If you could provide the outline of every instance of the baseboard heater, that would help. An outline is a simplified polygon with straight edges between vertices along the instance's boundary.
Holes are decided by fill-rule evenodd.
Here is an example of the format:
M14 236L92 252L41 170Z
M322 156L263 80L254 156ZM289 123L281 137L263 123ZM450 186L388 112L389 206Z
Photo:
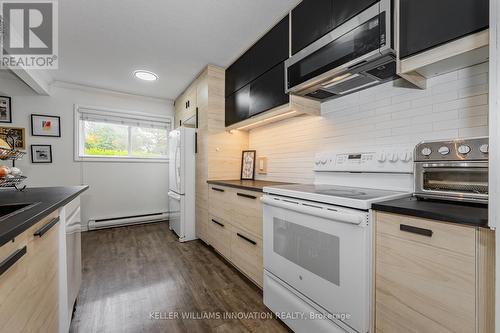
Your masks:
M88 226L88 230L92 230L117 227L145 223L156 222L168 220L169 215L168 212L163 212L159 213L155 213L139 215L110 218L98 219L89 220Z

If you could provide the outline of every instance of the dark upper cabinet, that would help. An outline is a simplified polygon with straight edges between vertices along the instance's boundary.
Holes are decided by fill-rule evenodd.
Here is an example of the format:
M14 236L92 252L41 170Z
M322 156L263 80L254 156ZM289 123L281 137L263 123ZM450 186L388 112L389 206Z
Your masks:
M247 86L230 95L226 97L225 106L225 125L227 126L231 125L248 118L249 117L250 103L250 85Z
M226 70L226 96L228 96L254 80L278 64L286 60L289 54L289 17L287 15L238 59Z
M253 116L289 102L289 95L285 93L284 72L284 63L281 63L254 81L250 85L250 110L249 115Z
M226 97L225 114L225 125L229 126L253 116L289 102L289 95L285 93L284 74L284 62L276 66L264 74L241 89L231 95Z
M228 96L232 94L246 85L250 82L255 78L253 67L254 62L253 49L250 49L234 62L230 67L226 69L225 77L225 95Z
M293 55L330 31L334 28L333 1L331 0L304 0L291 11L292 46L292 53Z
M489 0L405 0L401 0L400 5L400 57L403 58L467 35L484 29L489 26Z
M304 0L292 10L291 18L292 32L292 55L303 49L335 28L377 2L379 0Z

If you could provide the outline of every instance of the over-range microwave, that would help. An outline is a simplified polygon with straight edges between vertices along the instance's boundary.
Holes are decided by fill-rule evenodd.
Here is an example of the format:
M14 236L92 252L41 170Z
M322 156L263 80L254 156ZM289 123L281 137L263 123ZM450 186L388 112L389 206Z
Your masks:
M391 0L381 0L336 28L291 57L285 63L285 80L286 92L321 100L326 100L346 95L397 78L396 71L396 56L393 47L393 25Z

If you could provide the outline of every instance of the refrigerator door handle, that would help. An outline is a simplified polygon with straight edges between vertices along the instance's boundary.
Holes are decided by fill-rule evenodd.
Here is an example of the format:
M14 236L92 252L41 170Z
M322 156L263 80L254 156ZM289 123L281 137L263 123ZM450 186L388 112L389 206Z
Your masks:
M169 191L168 194L169 197L175 200L181 200L181 196L178 194L172 191Z

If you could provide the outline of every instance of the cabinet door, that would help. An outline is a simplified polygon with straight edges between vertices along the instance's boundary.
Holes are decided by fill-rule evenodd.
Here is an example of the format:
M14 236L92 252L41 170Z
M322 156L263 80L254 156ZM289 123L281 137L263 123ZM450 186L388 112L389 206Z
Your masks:
M4 263L7 256L12 259L8 261L8 268L0 276L0 326L0 332L57 332L59 315L58 308L59 287L58 272L59 267L58 263L59 251L58 233L59 223L54 225L40 236L33 236L34 232L48 225L57 216L57 212L50 215L17 237L21 242L17 240L2 247L0 252L2 256L0 260Z
M225 125L229 126L245 119L249 117L250 93L250 85L248 85L234 93L226 98L225 109Z
M251 82L275 66L288 58L289 52L289 16L287 15L249 49L226 70L226 97L232 94Z
M333 21L335 27L340 25L353 17L377 2L379 0L333 0L333 14L334 16Z
M254 75L253 80L265 73L277 65L283 62L288 58L289 52L289 17L288 15L277 24L253 46L254 68Z
M400 57L403 58L467 35L487 28L489 24L489 0L463 0L459 1L451 0L441 0L437 1L431 0L401 0L400 5Z
M254 67L254 50L255 49L251 48L247 51L230 66L226 69L225 88L225 93L226 97L234 93L246 85L250 82L255 78Z
M334 28L334 22L333 18L334 9L332 0L303 0L299 5L292 10L291 19L292 53L293 55L330 31Z
M285 94L284 71L284 65L282 62L250 84L250 110L249 115L252 116L289 102L289 95Z
M475 332L476 268L476 232L474 228L391 214L376 212L375 294L376 332L393 333L408 332Z

